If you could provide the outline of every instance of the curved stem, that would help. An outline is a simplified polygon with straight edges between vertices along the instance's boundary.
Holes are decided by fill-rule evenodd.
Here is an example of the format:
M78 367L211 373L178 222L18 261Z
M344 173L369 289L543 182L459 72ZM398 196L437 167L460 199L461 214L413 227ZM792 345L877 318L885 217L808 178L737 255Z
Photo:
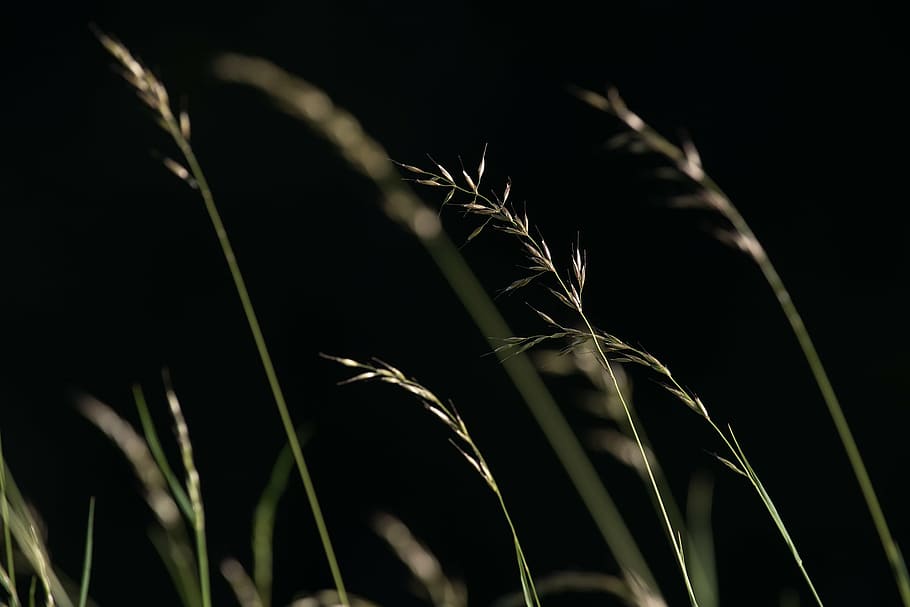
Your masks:
M685 583L690 602L693 607L699 607L684 559L681 541L677 536L669 517L658 485L643 443L641 439L630 409L607 356L601 347L595 330L584 313L579 307L578 312L590 335L600 358L609 374L625 413L636 444L640 453L662 516L664 525L671 543ZM561 278L556 274L557 279L568 295L569 292Z
M770 259L762 248L752 256L775 296L797 340L825 403L859 486L896 581L903 605L910 607L910 574L901 552L891 532L872 481L840 402L807 328L788 290ZM754 242L758 242L751 229L740 213L732 205L724 212L736 230ZM705 185L725 196L717 185L708 178Z
M207 182L191 146L180 133L178 125L172 121L168 123L168 130L184 156L203 199L206 211L213 226L231 275L259 355L295 461L302 480L340 601L345 607L349 602L335 554L309 470L306 464L293 422L246 285L224 225Z
M608 492L578 438L528 357L523 354L512 356L501 354L499 358L506 373L521 396L566 472L608 546L621 567L635 572L651 589L658 590L658 585L634 538L623 520L618 507ZM494 351L500 343L497 339L514 335L503 317L457 248L443 231L432 238L420 239L472 319Z
M612 89L606 97L578 90L579 97L599 109L613 114L657 152L670 160L682 174L686 175L713 197L708 206L726 218L746 246L745 250L755 261L778 301L798 342L824 400L857 481L892 570L904 607L910 607L910 575L900 550L892 535L872 482L838 398L807 329L788 291L770 259L743 216L720 187L703 169L694 148L685 150L674 144L630 111L616 90Z

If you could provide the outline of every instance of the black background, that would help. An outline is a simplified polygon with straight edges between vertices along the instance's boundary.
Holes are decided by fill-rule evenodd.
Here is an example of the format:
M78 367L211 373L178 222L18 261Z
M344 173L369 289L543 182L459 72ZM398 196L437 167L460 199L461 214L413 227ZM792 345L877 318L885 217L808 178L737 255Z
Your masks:
M283 435L233 288L198 196L160 167L159 156L175 154L89 31L90 22L124 40L190 108L194 146L211 181L256 304L296 420L315 429L306 449L349 588L387 605L420 604L406 590L406 573L368 528L375 511L394 512L431 546L452 574L466 579L475 605L519 587L507 530L487 489L446 443L446 432L402 394L378 386L335 388L344 371L316 357L318 352L388 359L457 403L501 482L535 574L568 569L615 571L614 563L548 446L475 329L419 244L379 213L375 188L348 169L332 148L256 94L217 82L210 60L225 50L262 55L322 87L400 161L426 165L425 152L448 164L473 166L488 143L487 184L514 180L513 190L562 256L578 230L590 255L588 307L598 325L652 351L705 399L717 419L732 423L790 526L828 605L897 605L894 583L823 403L774 298L750 260L714 241L712 217L669 209L648 175L655 161L603 150L618 124L574 100L565 87L617 85L636 112L674 139L684 129L698 145L705 165L745 214L791 288L837 387L899 542L908 543L905 441L908 413L907 289L905 27L871 2L852 9L802 3L648 3L473 4L318 2L210 8L155 3L34 8L4 17L3 142L7 154L0 181L0 426L10 466L48 525L51 550L65 572L79 571L87 498L98 496L94 595L101 604L173 604L176 599L144 533L149 517L128 467L110 443L74 411L73 391L91 392L133 420L129 385L145 384L162 429L168 427L159 369L169 366L187 415L205 493L213 560L233 554L248 564L249 518ZM783 588L796 588L809 603L796 567L752 492L706 454L718 447L695 417L640 376L635 399L680 498L694 470L716 475L715 525L723 604L775 605ZM331 584L301 488L293 482L277 521L277 600ZM674 605L686 600L672 558L640 482L606 455L592 455ZM515 279L515 243L493 233L467 246L465 254L491 292ZM549 306L544 291L531 290L500 302L518 334L541 329L522 302ZM578 383L553 384L572 423L583 432L599 423L570 405ZM453 213L444 219L454 238L462 241L475 225ZM231 604L221 580L215 582L218 604ZM556 597L546 604L582 604Z

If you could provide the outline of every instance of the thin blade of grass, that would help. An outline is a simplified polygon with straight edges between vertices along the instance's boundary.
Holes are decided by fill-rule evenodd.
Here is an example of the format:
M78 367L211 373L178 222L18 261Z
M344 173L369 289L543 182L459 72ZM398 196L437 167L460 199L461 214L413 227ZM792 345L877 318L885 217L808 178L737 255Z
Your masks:
M426 249L468 314L492 348L498 347L497 339L515 335L458 249L441 227L437 211L431 208L402 183L397 170L380 144L360 130L354 138L338 138L332 128L341 116L346 124L359 124L348 112L332 104L327 95L315 86L262 59L229 53L217 59L216 72L224 80L256 88L277 102L290 115L303 121L322 136L340 147L346 141L343 155L353 168L373 181L383 195L382 209L389 218L411 232ZM650 588L658 589L657 582L612 497L607 490L590 458L547 387L527 356L519 355L503 361L503 368L536 421L576 490L608 547L622 567L639 575ZM329 103L330 112L314 113L310 99ZM508 187L502 199L508 199Z
M719 603L719 589L714 544L714 535L712 527L713 481L705 474L696 474L690 482L687 502L686 515L689 539L687 546L691 552L688 559L691 564L693 583L702 605L716 607Z
M290 445L286 443L277 457L272 469L268 482L257 503L254 511L252 528L251 545L253 557L253 580L259 596L264 607L270 607L271 601L273 566L273 541L275 518L279 501L286 489L294 463ZM305 443L310 434L309 429L299 432L301 442Z
M910 607L910 574L901 551L893 536L867 468L841 404L815 345L799 311L775 266L745 218L717 182L705 172L691 141L681 147L674 144L629 110L616 89L611 89L606 97L581 89L574 89L574 93L582 100L600 110L614 115L636 135L635 141L666 157L678 175L690 180L700 188L699 196L688 201L702 208L719 213L732 225L732 231L722 230L720 234L732 237L733 242L755 262L774 295L798 343L818 387L854 474L891 568L904 607Z
M295 427L247 286L226 228L201 165L189 140L172 110L166 87L154 74L133 57L129 50L118 41L96 30L99 41L127 70L126 78L138 91L142 100L155 112L158 124L170 136L182 155L187 170L192 179L191 185L199 194L221 250L230 274L267 379L281 423L286 434L301 478L340 601L344 607L348 607L349 603L341 572L309 471L295 433Z
M186 518L192 522L194 515L190 500L180 481L169 464L154 426L143 390L137 383L133 388L134 401L139 415L144 437L156 463L167 483L172 495Z
M182 604L186 607L201 607L201 598L198 579L196 575L196 566L192 559L186 546L174 542L164 530L154 529L149 532L149 538L160 559L163 563Z
M15 607L19 604L19 600L16 589L15 565L13 553L13 546L9 522L10 515L6 492L6 467L5 458L3 453L2 434L0 434L0 523L2 523L3 529L4 552L6 560L6 569L4 573L8 581L6 584L10 599Z
M382 367L376 367L343 358L323 356L348 367L366 369L374 373L370 379L361 379L356 381L369 381L373 379L396 386L416 396L427 411L435 415L454 433L458 440L450 439L450 441L487 484L497 499L512 536L523 594L527 607L540 607L533 580L513 522L500 489L483 455L471 436L467 427L452 403L448 407L431 391L415 380L407 378L400 370L389 364L379 361Z
M745 455L731 427L727 426L732 439L738 461L759 494L771 517L788 547L815 599L819 606L824 605L806 569L801 556L780 514L765 487L758 477Z
M18 600L14 598L15 596L15 590L14 583L10 580L9 576L4 568L0 565L0 588L6 591L14 606L18 605Z
M89 509L86 536L84 558L78 603L78 607L85 607L87 600L92 566L93 550L94 516L95 512L95 498L91 497L89 504Z

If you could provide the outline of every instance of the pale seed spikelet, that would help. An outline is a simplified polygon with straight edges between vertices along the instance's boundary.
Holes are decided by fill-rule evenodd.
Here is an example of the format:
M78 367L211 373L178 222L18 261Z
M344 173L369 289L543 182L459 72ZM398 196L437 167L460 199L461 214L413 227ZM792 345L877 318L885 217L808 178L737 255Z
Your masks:
M388 514L383 513L375 516L373 520L373 527L376 532L394 551L397 556L408 568L414 577L422 586L435 607L467 607L466 591L463 585L450 579L443 570L438 560L421 542L416 539L406 525L396 518Z
M703 402L674 378L668 367L652 355L594 327L585 314L582 293L587 273L586 257L577 244L571 248L572 267L566 276L557 270L550 249L539 232L532 231L526 218L517 221L517 214L505 204L476 190L472 181L466 179L467 186L428 170L431 179L466 197L464 202L450 202L466 212L483 217L482 228L487 225L517 237L534 273L510 285L507 291L528 285L539 276L548 275L554 284L546 287L556 300L575 312L584 329L574 329L556 322L547 315L544 319L557 330L549 334L507 339L498 351L508 353L520 353L549 340L564 341L566 352L585 344L592 344L599 362L610 377L624 410L631 433L663 518L664 526L675 555L693 607L698 605L689 575L680 533L671 522L644 443L617 381L611 362L628 362L649 368L659 376L665 388L709 424L725 445L734 458L725 461L747 477L774 521L791 552L818 604L822 603L791 538L766 490L750 466L731 431L727 434L711 419ZM639 117L628 110L616 91L611 91L607 99L596 103L610 107L638 134L648 134L651 130ZM676 155L689 171L698 162L696 152L690 151L688 156L676 147ZM659 141L655 144L661 152L668 145ZM741 246L752 246L745 237ZM742 231L747 236L751 236L751 231Z
M255 584L241 564L236 559L228 558L221 562L220 570L223 576L231 588L240 607L263 607L263 603L256 588Z
M193 525L197 530L204 529L205 521L201 490L200 476L194 462L192 445L190 440L188 428L177 396L170 382L169 374L165 371L163 375L165 384L166 396L170 410L175 423L175 431L186 475L187 492L192 505L194 518Z
M346 384L355 381L378 381L396 386L418 397L425 409L443 422L453 433L457 439L449 440L465 459L477 472L496 496L512 534L526 607L540 607L539 599L514 525L505 504L504 498L486 461L470 434L466 425L458 412L451 403L447 405L432 392L388 363L377 361L377 366L342 358L321 354L323 358L337 362L345 366L368 371L341 383Z
M95 32L100 42L120 64L124 70L122 75L135 89L141 100L155 112L162 121L170 121L174 119L167 90L157 77L138 60L132 54L124 45L114 38L101 32Z
M211 606L211 596L205 523L205 515L201 489L200 476L194 462L192 445L190 440L188 427L185 420L179 400L173 388L169 372L165 369L162 374L166 396L171 413L175 423L175 430L183 464L186 474L186 489L192 509L191 521L196 541L197 562L203 606Z
M105 434L120 450L132 466L144 489L146 501L160 523L165 529L172 529L178 526L180 522L179 508L168 492L166 481L159 469L146 442L129 424L107 405L93 397L85 396L79 400L79 408L82 414Z
M862 456L837 395L802 317L776 268L747 221L720 186L704 170L700 156L691 140L685 139L681 146L677 146L644 122L639 116L631 112L615 88L610 88L605 97L590 91L575 89L576 96L598 109L612 114L628 127L631 132L621 135L621 145L634 152L635 148L660 154L668 160L671 167L660 170L660 176L675 179L682 177L691 181L696 187L696 192L673 201L679 206L703 208L718 213L730 226L715 230L715 235L721 242L731 245L753 259L777 299L808 364L845 451L893 573L903 604L910 607L910 575L900 549L894 538Z

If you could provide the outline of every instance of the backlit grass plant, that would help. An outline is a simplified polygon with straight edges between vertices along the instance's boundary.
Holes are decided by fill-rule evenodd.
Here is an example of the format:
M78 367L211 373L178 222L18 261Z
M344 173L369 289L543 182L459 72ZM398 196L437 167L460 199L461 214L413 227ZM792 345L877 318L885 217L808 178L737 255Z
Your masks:
M326 357L357 372L343 383L380 381L410 393L453 434L450 440L495 495L513 539L520 592L502 598L498 606L541 607L541 597L564 592L607 592L637 607L663 607L666 603L646 559L625 524L616 503L527 355L548 346L588 377L597 388L607 417L619 428L604 441L616 457L637 470L645 481L692 607L716 607L720 604L711 536L709 489L693 486L687 516L676 503L631 400L623 366L642 368L711 429L722 452L716 458L748 482L771 518L819 607L823 601L781 516L730 426L714 420L704 402L674 376L669 367L653 354L593 325L583 296L590 277L587 256L578 241L570 246L563 261L529 219L528 211L511 203L511 181L495 192L485 184L486 149L473 173L435 163L427 168L391 162L382 146L370 137L351 114L336 106L322 90L262 59L226 54L214 66L221 78L261 90L335 146L348 165L376 183L384 212L422 243L484 336L542 429L619 566L617 574L557 570L534 579L500 486L457 409L400 370L383 362L365 363L348 358ZM347 591L298 436L235 252L192 144L189 114L174 111L166 86L119 41L99 32L99 40L117 61L122 73L177 149L176 156L163 160L165 167L199 194L235 286L288 442L276 463L253 517L251 574L237 559L222 559L219 569L241 607L272 607L273 537L276 507L295 467L301 479L335 586L294 600L291 607L372 607L376 604ZM137 431L112 408L89 396L80 399L80 411L114 442L132 466L156 520L151 537L184 607L213 607L213 598L202 484L180 402L166 373L164 385L182 471L175 473L156 430L142 388L133 388L141 430ZM615 116L628 130L613 143L662 155L675 175L681 175L697 186L694 194L677 202L716 211L729 225L719 235L752 257L769 283L802 348L845 449L893 571L904 607L910 607L910 578L831 383L791 297L761 244L733 203L704 170L694 145L675 145L648 126L612 89L606 96L576 90L582 100ZM79 583L58 574L46 547L40 524L13 479L0 446L0 602L2 607L88 607L93 553L94 499L89 505L83 569ZM525 259L525 272L502 290L506 293L544 282L550 298L533 308L545 327L534 336L515 336L445 230L437 210L411 191L411 182L441 192L440 210L451 206L479 220L468 241L491 229L513 237ZM466 587L447 576L438 560L394 516L382 514L374 520L376 532L406 566L433 607L467 607Z

